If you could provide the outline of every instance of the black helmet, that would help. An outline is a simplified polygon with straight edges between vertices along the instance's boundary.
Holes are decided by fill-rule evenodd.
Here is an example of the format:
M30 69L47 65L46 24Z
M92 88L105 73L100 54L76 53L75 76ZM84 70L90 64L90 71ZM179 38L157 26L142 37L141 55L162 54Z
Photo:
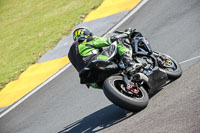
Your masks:
M87 28L76 28L78 29L74 30L73 35L73 40L75 41L79 40L77 41L83 41L90 36L92 36L93 35L91 31Z

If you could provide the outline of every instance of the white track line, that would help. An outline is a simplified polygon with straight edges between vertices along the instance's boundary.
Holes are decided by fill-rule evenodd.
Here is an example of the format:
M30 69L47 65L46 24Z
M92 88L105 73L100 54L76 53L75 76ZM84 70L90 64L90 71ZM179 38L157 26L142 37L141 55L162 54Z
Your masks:
M150 0L143 0L131 11L130 12L125 18L122 19L124 20L122 20L111 29L102 37L104 37L109 34L113 32L118 28L126 21L134 14L143 6Z
M26 95L12 105L13 106L8 107L8 109L7 109L0 114L0 118L1 118L16 107L28 98L39 90L47 84L54 79L68 68L71 66L71 63L68 64L64 67L51 77L36 88Z
M187 63L187 62L200 58L200 56L195 56L197 57L194 57L190 59L180 62L179 64Z
M64 67L60 70L54 75L40 85L29 93L16 102L7 109L0 114L0 118L1 118L9 112L15 108L24 101L39 90L47 84L54 79L68 68L71 66L71 63L70 63ZM127 20L135 13L145 4L150 0L144 0L138 4L125 18L112 28L102 37L104 37L108 34L112 33L114 31L119 27Z

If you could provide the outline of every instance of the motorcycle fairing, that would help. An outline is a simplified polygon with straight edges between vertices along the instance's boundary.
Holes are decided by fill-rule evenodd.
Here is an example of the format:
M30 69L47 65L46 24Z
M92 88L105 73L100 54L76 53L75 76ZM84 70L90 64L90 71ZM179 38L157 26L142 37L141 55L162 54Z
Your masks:
M160 87L167 82L168 78L167 74L165 73L167 72L165 72L161 69L159 67L155 67L152 71L153 72L149 74L148 77L149 78L148 83L147 83L150 88L151 91L152 89L152 91L158 88L159 87Z

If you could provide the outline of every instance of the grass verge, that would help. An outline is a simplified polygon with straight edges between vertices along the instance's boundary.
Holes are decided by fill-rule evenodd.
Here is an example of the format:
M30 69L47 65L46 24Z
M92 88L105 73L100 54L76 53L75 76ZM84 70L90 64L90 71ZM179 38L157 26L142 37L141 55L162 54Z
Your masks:
M14 0L1 0L0 3L0 90L9 82L16 79L20 74L32 64L33 64L45 53L56 45L59 40L71 32L71 31L76 25L82 21L89 12L99 6L104 0Z

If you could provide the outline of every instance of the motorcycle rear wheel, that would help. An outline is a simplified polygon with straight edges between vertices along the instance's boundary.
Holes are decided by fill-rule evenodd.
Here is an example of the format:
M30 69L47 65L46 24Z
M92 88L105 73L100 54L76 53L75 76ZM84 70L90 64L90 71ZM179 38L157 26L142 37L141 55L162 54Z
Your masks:
M125 90L121 88L124 83L123 78L122 76L112 76L108 78L104 81L103 88L103 90L106 97L112 102L118 106L124 109L131 111L139 111L143 109L147 106L149 99L148 93L146 91L142 86L140 87L139 88L139 95L137 96L130 95L127 93L123 91Z

